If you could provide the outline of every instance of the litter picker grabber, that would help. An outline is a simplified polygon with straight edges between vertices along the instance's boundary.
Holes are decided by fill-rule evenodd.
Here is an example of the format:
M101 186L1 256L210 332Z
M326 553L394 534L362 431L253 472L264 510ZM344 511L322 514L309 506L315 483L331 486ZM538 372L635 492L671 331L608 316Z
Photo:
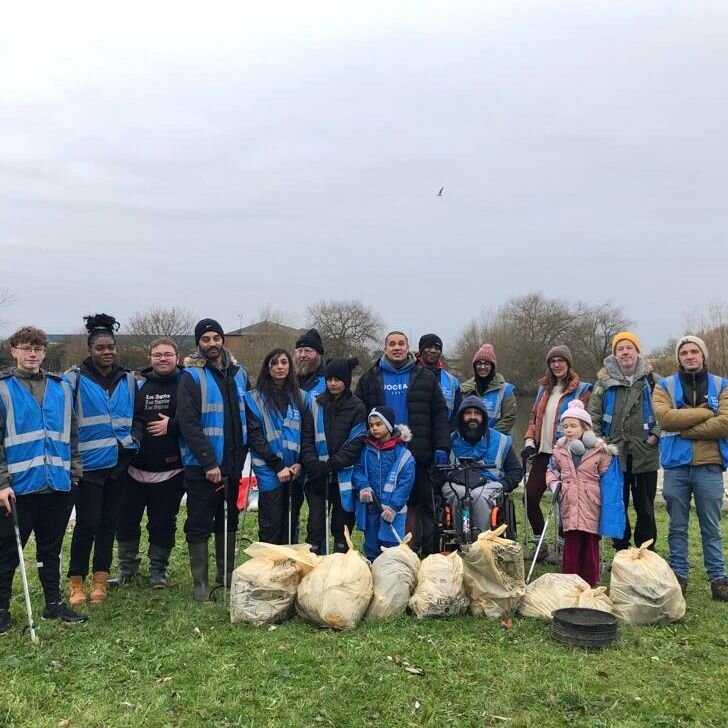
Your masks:
M554 491L545 523L536 548L528 575L526 579L526 583L529 583L541 548L546 535L549 523L555 511L558 511L558 504L562 485L560 481Z
M325 555L330 555L330 541L329 537L330 531L329 493L332 485L335 481L333 474L331 474L327 477L326 484L326 488L324 504L325 512L324 525L325 523Z
M529 542L529 537L528 533L529 529L528 510L528 503L527 484L531 469L530 464L531 461L526 457L522 457L522 462L524 474L523 482L524 524L524 551Z
M288 482L288 545L293 545L292 536L292 532L293 528L292 521L292 512L293 490L293 483L290 479Z
M24 558L23 548L18 519L17 514L17 506L13 498L9 502L10 509L12 516L18 554L25 603L28 620L28 627L32 643L37 643L38 639L34 626L27 573Z
M372 503L381 515L383 512L384 508L381 502L372 489L371 493L372 497ZM403 542L396 530L393 523L387 523L398 544L402 544Z

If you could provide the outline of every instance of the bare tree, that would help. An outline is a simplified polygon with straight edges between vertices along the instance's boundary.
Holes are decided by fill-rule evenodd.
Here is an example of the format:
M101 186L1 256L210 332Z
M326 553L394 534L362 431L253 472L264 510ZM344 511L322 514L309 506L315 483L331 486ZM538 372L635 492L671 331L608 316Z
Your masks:
M371 309L358 301L320 301L307 308L307 322L319 331L323 341L327 357L341 357L356 356L364 367L371 357L373 349L379 344L383 325L381 318Z
M692 314L686 318L686 332L695 334L704 340L709 354L709 368L722 376L728 376L728 302L714 302L709 305L706 313L699 315ZM674 349L672 355L674 360Z
M7 288L0 288L0 309L8 305L17 299L17 293L14 292ZM0 324L6 323L6 321L0 318Z
M173 306L169 308L154 307L144 312L137 312L129 320L125 328L129 335L140 337L152 337L165 336L175 339L193 334L195 323L195 317L193 313L186 309Z

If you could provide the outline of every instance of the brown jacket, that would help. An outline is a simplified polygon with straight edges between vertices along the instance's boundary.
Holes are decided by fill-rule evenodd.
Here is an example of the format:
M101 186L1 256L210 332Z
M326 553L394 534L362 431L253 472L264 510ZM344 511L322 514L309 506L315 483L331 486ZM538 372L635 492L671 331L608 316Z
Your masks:
M722 463L717 440L728 436L728 387L720 395L717 415L705 403L697 407L674 408L669 394L658 382L653 392L653 406L656 418L664 432L679 432L682 437L693 441L693 459L691 464L695 466Z

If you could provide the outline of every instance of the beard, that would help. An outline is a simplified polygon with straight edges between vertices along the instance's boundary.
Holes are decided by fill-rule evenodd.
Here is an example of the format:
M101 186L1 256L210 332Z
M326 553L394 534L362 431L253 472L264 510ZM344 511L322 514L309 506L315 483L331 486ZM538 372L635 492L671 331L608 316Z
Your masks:
M294 362L294 369L297 376L301 377L310 375L318 369L320 362L320 356L313 360Z

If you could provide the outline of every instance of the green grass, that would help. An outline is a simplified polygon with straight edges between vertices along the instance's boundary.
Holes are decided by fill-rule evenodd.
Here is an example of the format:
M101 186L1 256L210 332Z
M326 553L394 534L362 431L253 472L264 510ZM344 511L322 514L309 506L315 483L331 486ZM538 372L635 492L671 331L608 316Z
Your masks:
M272 630L230 624L222 603L194 604L183 539L179 538L172 569L173 588L155 593L141 584L114 591L105 606L89 607L90 622L72 627L39 621L40 644L33 647L17 626L25 618L19 576L11 609L16 626L0 642L0 726L14 726L491 726L726 726L728 722L728 680L725 669L728 646L728 605L712 602L702 566L697 522L691 524L692 575L688 596L688 612L683 623L664 627L622 628L619 645L594 654L552 642L546 622L518 618L509 632L500 628L498 621L466 617L443 621L403 617L387 623L364 623L347 634L318 630L295 619ZM39 615L43 604L35 574L31 573L34 608ZM665 551L666 516L660 507L660 553ZM424 671L420 676L405 672L405 662ZM256 527L255 518L248 516L246 531L252 536Z

